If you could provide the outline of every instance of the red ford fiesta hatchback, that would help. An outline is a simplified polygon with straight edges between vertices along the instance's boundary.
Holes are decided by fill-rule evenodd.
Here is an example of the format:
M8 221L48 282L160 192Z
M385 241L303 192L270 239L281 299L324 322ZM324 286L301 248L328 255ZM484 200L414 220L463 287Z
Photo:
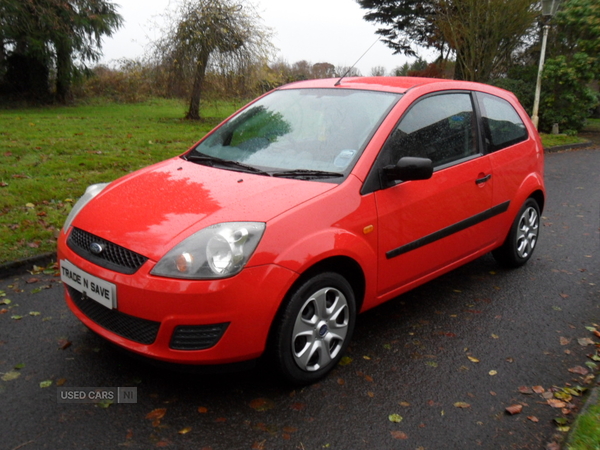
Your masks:
M310 383L322 377L337 364L352 336L356 315L491 251L503 265L518 266L527 262L536 246L545 194L543 176L543 151L539 137L522 107L511 93L481 84L434 79L389 77L307 81L283 86L254 101L219 126L183 155L151 166L108 184L91 185L73 208L60 235L58 253L68 306L83 323L106 339L137 354L166 362L195 365L217 365L255 360L270 348L282 373L294 383Z

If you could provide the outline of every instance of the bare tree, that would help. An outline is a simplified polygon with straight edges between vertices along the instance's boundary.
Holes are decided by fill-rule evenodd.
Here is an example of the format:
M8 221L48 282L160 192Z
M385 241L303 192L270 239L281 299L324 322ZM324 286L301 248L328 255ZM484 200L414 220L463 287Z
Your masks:
M375 66L371 68L371 76L375 76L373 77L380 76L385 76L386 74L386 68L383 66Z
M271 31L262 25L260 19L253 6L242 0L181 0L172 14L166 14L167 24L162 37L155 43L155 59L167 68L172 80L181 80L189 85L190 99L186 119L200 120L200 100L203 92L205 76L211 65L220 68L226 67L230 70L242 70L253 64L266 64L273 50L270 40Z
M493 73L510 58L514 50L522 43L522 39L535 24L535 19L538 13L535 8L537 3L528 0L440 0L435 22L442 35L456 53L456 67L455 78L473 81L488 81Z
M362 8L368 11L364 18L381 26L376 32L383 37L382 41L396 52L411 56L417 56L416 47L434 48L440 52L440 58L445 61L452 52L456 57L455 78L476 81L488 81L491 74L508 61L514 52L529 36L536 23L540 2L535 0L356 0Z
M312 68L312 76L315 78L331 78L335 76L335 66L329 63L325 62L321 62L313 65Z

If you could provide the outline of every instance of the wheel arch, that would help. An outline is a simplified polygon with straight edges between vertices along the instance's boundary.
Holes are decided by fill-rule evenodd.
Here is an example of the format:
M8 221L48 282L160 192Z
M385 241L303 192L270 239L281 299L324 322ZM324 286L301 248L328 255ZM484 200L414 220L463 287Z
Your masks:
M328 272L334 272L344 277L348 282L352 288L355 297L356 305L356 314L360 312L364 301L366 289L366 278L363 270L357 261L347 256L333 256L324 259L314 264L303 272L290 287L280 304L272 322L270 327L267 341L268 343L267 347L271 346L275 328L290 297L295 290L307 280L319 273Z
M543 212L545 203L545 198L544 193L540 190L536 190L527 198L533 198L537 203L539 207L540 211L540 213Z

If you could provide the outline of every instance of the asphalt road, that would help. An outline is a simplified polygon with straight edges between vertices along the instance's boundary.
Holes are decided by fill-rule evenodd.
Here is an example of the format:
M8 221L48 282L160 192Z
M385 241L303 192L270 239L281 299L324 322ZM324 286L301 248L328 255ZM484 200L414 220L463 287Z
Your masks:
M600 148L546 155L547 202L538 249L527 266L516 270L502 270L489 255L359 317L354 338L343 366L336 368L323 382L299 390L286 386L264 366L248 372L216 376L181 374L155 368L115 350L80 324L65 306L60 282L53 275L27 273L0 281L0 321L0 449L53 449L166 448L189 449L542 449L561 435L553 419L572 416L582 402L576 396L564 409L551 407L541 393L521 394L520 387L560 388L585 384L583 369L594 348L586 338L595 338L585 327L600 323L599 230L600 208ZM109 405L58 403L58 387L137 387L137 403ZM509 416L505 409L512 405L522 405L522 413Z

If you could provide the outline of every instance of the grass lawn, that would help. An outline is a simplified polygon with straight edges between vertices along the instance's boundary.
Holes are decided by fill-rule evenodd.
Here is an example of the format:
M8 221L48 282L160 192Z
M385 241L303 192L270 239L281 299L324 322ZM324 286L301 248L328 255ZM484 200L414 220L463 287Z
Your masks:
M544 148L548 148L558 146L569 145L581 143L586 142L586 139L576 136L570 136L562 134L555 135L542 133L539 135L541 136Z
M159 99L132 105L107 103L72 107L56 107L32 109L0 110L0 264L43 253L55 251L55 239L73 203L90 184L112 180L137 169L182 153L223 119L240 107L242 103L216 103L203 105L204 120L197 122L183 121L186 105L179 101Z
M569 437L566 448L568 450L595 450L600 449L600 398L597 394L588 400L589 404L585 412L579 416L573 426L573 429Z

